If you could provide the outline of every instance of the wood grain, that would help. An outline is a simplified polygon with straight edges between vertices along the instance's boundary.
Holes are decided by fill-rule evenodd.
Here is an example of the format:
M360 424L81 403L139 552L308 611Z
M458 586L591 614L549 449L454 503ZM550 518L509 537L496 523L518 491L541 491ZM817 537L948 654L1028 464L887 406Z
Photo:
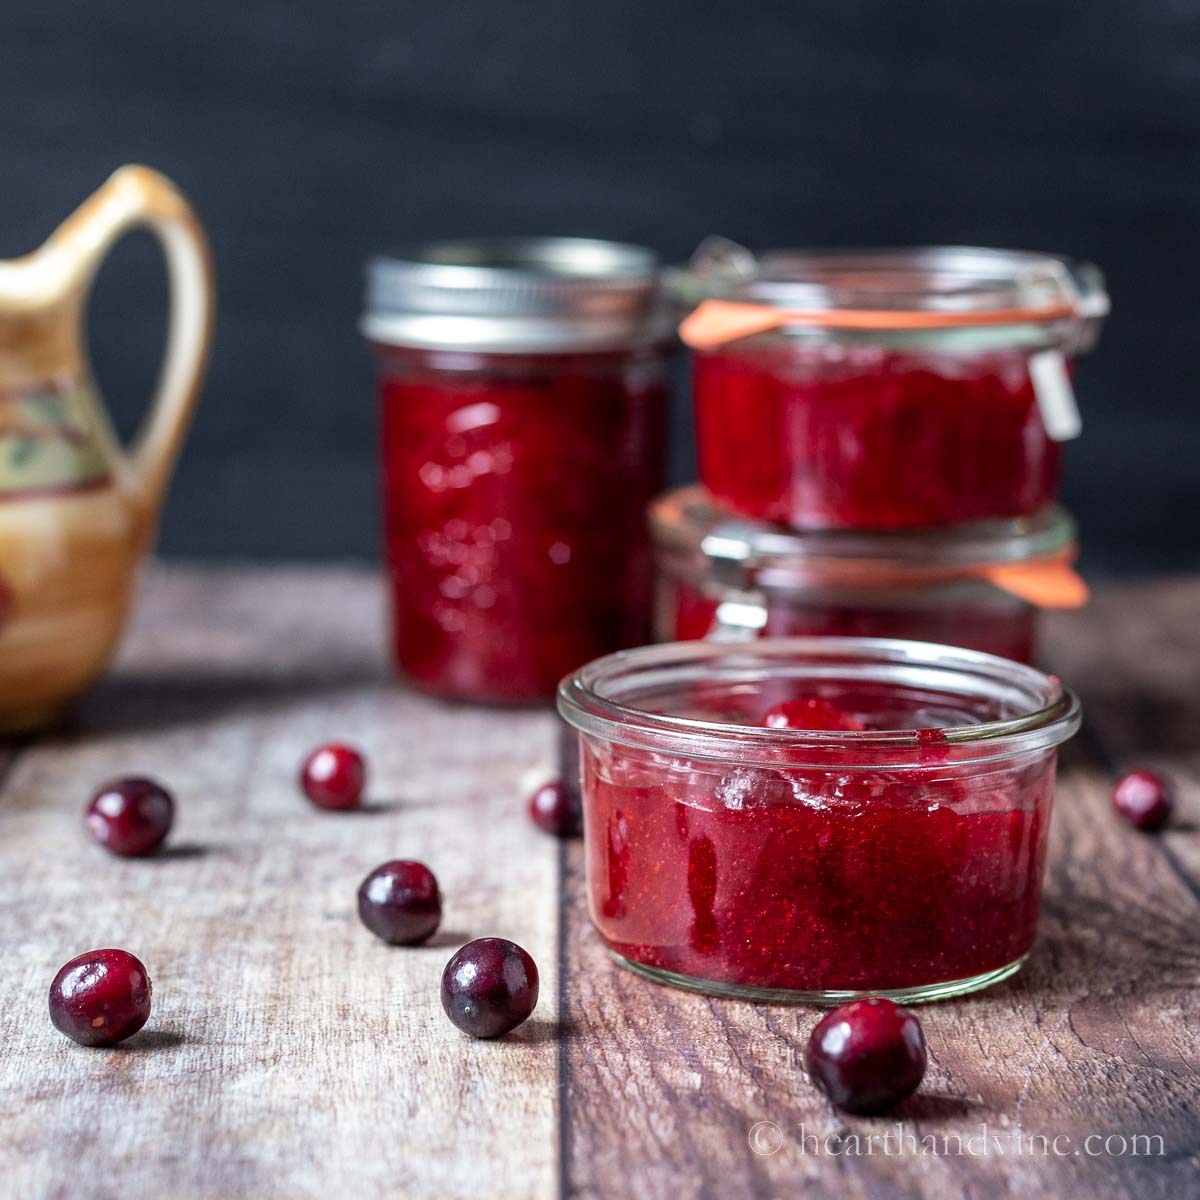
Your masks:
M555 724L550 714L448 707L392 684L381 662L380 592L371 573L350 570L157 570L151 573L118 669L58 736L0 750L0 899L6 971L0 973L0 1195L35 1198L457 1197L499 1190L515 1196L762 1197L1177 1197L1194 1194L1200 1173L1200 951L1197 944L1200 806L1200 580L1102 587L1089 609L1052 620L1048 659L1084 695L1086 729L1063 759L1041 939L1027 970L980 997L922 1008L932 1061L923 1090L887 1119L838 1116L806 1081L801 1055L817 1011L722 1002L654 986L610 963L587 924L579 847L560 848L527 825L520 798L551 766ZM155 983L155 1016L123 1049L88 1052L60 1038L45 1017L45 991L56 968L74 953L101 944L124 945L145 959ZM474 1044L447 1025L436 1000L440 970L457 942L493 933L516 938L538 959L543 995L534 1019L508 1041ZM112 860L82 838L78 817L91 789L108 775L136 770L160 775L176 788L181 814L170 854L144 863ZM425 858L439 875L447 900L443 935L425 950L388 949L358 926L353 890L373 864L398 854ZM371 757L373 809L357 817L314 813L296 793L295 768L307 747L335 735L359 742ZM1179 785L1181 815L1167 834L1146 838L1116 823L1107 804L1113 771L1147 760ZM1163 1155L1105 1154L1102 1139L1161 1136ZM829 1152L825 1137L874 1134L873 1153ZM775 1153L755 1154L749 1136L757 1121L780 1127ZM1062 1156L1012 1149L1020 1138L1068 1138ZM920 1153L924 1137L963 1139L963 1153ZM1008 1152L969 1153L982 1125ZM1099 1153L1081 1152L1088 1136L1100 1135Z
M2 1194L17 1197L193 1197L456 1196L474 1188L482 1164L512 1161L527 1195L550 1195L556 1181L556 846L529 825L516 798L549 765L552 726L548 714L494 714L432 703L397 688L380 673L378 593L368 576L352 572L174 573L152 576L120 670L87 702L75 730L21 752L4 786L0 823L6 970L0 976L4 1054L0 1069ZM148 1028L115 1051L84 1050L55 1033L46 1016L46 990L58 965L85 949L125 946L145 960L156 992ZM504 1043L472 1042L448 1025L437 998L441 969L459 942L496 933L524 944L541 966L544 1001L531 1021ZM169 854L146 862L113 860L81 836L80 815L91 788L109 776L136 771L162 777L175 791L181 814ZM442 932L424 949L389 948L362 929L354 912L355 891L364 874L385 858L412 856L430 863L447 898ZM353 740L370 755L372 811L349 816L314 812L299 794L295 774L305 750L332 736Z
M618 1194L623 1180L637 1179L640 1197L834 1195L849 1197L1174 1197L1195 1192L1200 1175L1200 945L1197 941L1197 826L1200 815L1196 744L1200 734L1200 586L1194 581L1103 590L1090 611L1053 619L1047 641L1051 665L1080 690L1090 716L1085 735L1063 758L1040 940L1027 969L1012 981L973 998L921 1009L932 1061L922 1091L885 1119L846 1118L826 1105L804 1076L803 1050L817 1010L732 1004L649 985L608 962L585 917L581 852L572 851L567 879L564 1025L568 1030L567 1179L580 1197ZM1113 767L1148 758L1178 781L1182 811L1175 830L1160 838L1142 836L1118 823L1108 809ZM1161 1135L1162 1156L1105 1153L1105 1136ZM772 1122L775 1153L755 1154L748 1143L757 1122ZM861 1153L830 1154L825 1138L857 1134ZM944 1150L961 1137L966 1153L921 1153L922 1145ZM970 1152L986 1123L988 1154Z

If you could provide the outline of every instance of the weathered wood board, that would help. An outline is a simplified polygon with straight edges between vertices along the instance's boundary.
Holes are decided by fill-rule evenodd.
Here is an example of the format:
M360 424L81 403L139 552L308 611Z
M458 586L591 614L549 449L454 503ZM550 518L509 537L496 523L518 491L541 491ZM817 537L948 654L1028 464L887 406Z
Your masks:
M522 799L554 767L552 716L438 704L396 686L383 667L381 595L372 572L354 569L158 569L147 578L134 627L116 670L62 733L0 750L0 1033L0 1192L7 1197L450 1197L496 1190L515 1196L689 1196L1182 1197L1200 1189L1200 580L1104 587L1086 612L1051 618L1046 660L1084 695L1087 727L1063 761L1040 943L1022 975L979 997L922 1008L932 1063L923 1090L887 1119L846 1119L830 1109L803 1077L802 1050L816 1011L720 1002L652 986L611 964L587 925L578 846L562 849L527 823ZM57 967L82 949L119 944L144 958L156 986L150 1025L121 1049L89 1052L61 1038L46 1018L46 988ZM504 1042L473 1043L446 1023L437 998L441 968L459 942L491 934L513 937L534 955L542 974L536 1017ZM173 785L181 810L170 852L155 860L112 860L81 836L80 810L99 781L127 771L155 774ZM425 949L388 949L358 925L353 893L369 868L394 856L421 857L438 873L447 902L443 930ZM299 795L295 773L306 749L333 736L360 743L372 762L371 808L351 816L314 813ZM1167 770L1180 786L1180 819L1160 838L1135 834L1112 819L1107 798L1113 770L1145 761Z

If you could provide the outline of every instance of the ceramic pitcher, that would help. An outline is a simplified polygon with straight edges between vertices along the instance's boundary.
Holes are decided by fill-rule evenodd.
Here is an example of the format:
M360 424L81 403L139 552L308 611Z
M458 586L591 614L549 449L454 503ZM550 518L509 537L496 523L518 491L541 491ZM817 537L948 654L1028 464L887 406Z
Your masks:
M168 179L144 166L122 167L32 255L0 264L0 733L24 730L49 722L105 669L125 623L138 565L153 540L162 499L193 410L208 356L215 301L209 248L193 210ZM126 230L144 226L157 236L167 261L170 293L167 345L156 395L137 441L127 450L118 443L92 379L85 345L84 316L91 283L102 259Z

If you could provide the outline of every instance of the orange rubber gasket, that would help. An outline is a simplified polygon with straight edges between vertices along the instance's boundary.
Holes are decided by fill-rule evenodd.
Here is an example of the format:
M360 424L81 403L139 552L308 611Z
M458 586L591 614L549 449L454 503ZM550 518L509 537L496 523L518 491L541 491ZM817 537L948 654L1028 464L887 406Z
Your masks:
M1076 308L1068 302L1039 306L989 310L985 312L949 312L890 310L792 310L757 304L709 300L703 302L680 324L679 333L682 340L692 348L703 349L790 324L805 324L820 328L852 330L912 330L1039 323L1072 318L1078 315Z

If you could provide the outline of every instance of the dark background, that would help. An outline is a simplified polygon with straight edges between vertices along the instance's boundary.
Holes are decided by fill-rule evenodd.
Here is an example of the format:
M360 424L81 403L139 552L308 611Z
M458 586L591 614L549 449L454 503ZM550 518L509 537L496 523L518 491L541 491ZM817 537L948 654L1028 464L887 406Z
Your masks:
M371 361L356 331L364 256L397 243L443 235L508 232L589 234L641 241L678 260L716 231L758 248L795 244L964 242L1049 250L1094 259L1106 269L1115 309L1099 351L1080 365L1085 437L1070 449L1066 499L1083 522L1086 566L1095 571L1200 567L1200 408L1195 391L1200 232L1200 3L1189 0L830 0L771 4L655 3L651 0L385 3L219 0L173 5L136 0L105 4L7 2L0 12L0 256L29 251L122 161L143 160L172 175L198 206L214 241L221 286L218 336L209 382L164 519L162 552L175 555L365 556L375 554L378 532ZM153 245L140 236L126 242L100 276L91 328L97 371L122 430L134 427L156 370L165 288ZM690 471L686 428L675 446L675 478Z

